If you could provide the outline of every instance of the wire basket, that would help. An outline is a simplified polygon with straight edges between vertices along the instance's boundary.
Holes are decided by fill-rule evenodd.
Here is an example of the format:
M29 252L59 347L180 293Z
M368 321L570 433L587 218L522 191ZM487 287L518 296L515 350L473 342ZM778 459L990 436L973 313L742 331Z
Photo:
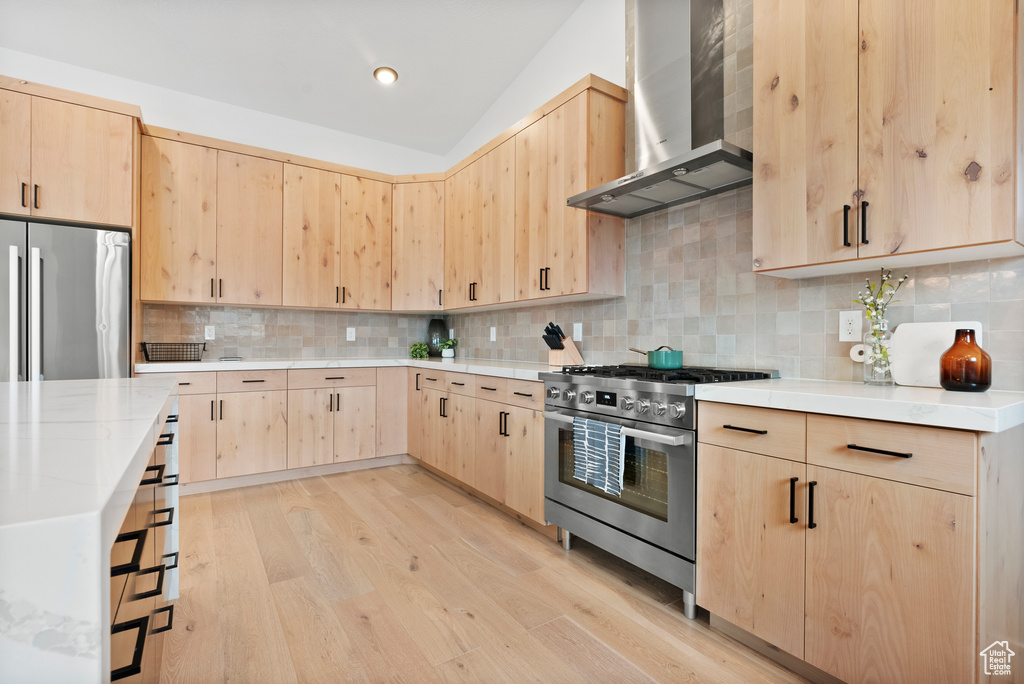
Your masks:
M203 353L206 347L206 343L149 343L143 342L142 347L146 362L166 362L201 361Z

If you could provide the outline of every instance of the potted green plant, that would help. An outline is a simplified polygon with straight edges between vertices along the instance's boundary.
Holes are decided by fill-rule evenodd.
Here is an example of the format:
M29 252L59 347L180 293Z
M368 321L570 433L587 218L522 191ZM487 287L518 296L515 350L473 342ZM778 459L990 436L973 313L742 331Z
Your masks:
M439 346L443 358L453 358L455 355L455 349L458 344L457 338L452 338L448 339L440 340Z
M410 347L409 353L411 358L418 359L423 359L428 357L429 350L427 342L415 342Z

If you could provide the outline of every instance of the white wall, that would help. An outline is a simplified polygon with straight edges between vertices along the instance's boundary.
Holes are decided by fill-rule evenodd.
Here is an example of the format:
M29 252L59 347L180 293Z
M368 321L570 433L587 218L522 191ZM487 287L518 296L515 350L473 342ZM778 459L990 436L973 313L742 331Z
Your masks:
M585 0L581 4L473 127L445 156L445 168L450 167L591 72L618 85L625 86L625 0Z
M145 123L158 126L389 174L398 174L442 171L449 167L440 156L220 102L0 47L0 74L141 106Z
M464 137L444 157L232 105L0 47L0 74L137 105L148 124L391 174L442 172L590 72L620 85L625 83L625 0L585 0Z

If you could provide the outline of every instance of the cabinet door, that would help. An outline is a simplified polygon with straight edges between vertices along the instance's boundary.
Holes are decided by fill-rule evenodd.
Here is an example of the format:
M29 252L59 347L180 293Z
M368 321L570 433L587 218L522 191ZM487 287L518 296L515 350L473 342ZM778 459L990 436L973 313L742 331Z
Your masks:
M423 391L419 385L419 379L423 372L416 368L408 368L407 391L408 402L407 419L407 452L410 456L422 460L423 456L422 448L425 427L423 420L424 402Z
M288 390L288 407L287 468L295 468L334 463L335 398L333 389Z
M476 257L476 246L470 238L470 227L477 216L473 202L474 171L475 163L459 171L445 181L445 213L444 262L445 266L444 287L444 308L449 309L461 308L471 305L470 296L470 283L479 281L479 261Z
M836 0L824 3L807 0L765 0L754 4L754 107L753 136L757 157L754 163L753 206L753 255L756 271L857 258L857 153L857 90L859 42L858 29L858 0ZM849 247L844 244L844 205L849 205Z
M805 614L805 661L848 682L971 682L974 659L974 500L970 497L809 465L806 476L815 484L810 512L817 527L806 531L807 580Z
M444 308L440 295L443 288L444 266L444 233L445 225L444 196L444 182L397 183L393 187L392 293L392 311L436 311Z
M217 460L217 477L222 478L248 474L282 470L287 467L288 430L287 419L287 390L275 390L263 392L218 393Z
M420 460L433 467L444 470L445 460L445 433L449 425L448 421L442 414L444 403L448 396L447 392L428 389L423 389L421 384L420 398L421 402L421 411L420 416L422 431L421 443L418 448L420 453Z
M552 224L558 220L551 215L557 211L549 197L548 166L561 161L561 157L548 153L548 115L535 122L515 136L515 287L517 300L540 298L546 296L544 267L550 267L548 242ZM558 168L551 168L554 173Z
M31 200L33 216L118 226L131 226L133 222L132 201L133 179L133 117L42 98L32 98L32 172L33 196Z
M376 409L376 388L372 386L338 388L335 391L334 434L334 461L339 462L359 460L375 457L377 436L375 415Z
M31 96L21 93L0 89L0 213L5 214L30 215L32 191L31 168Z
M804 649L803 609L804 593L804 559L806 466L801 463L701 443L697 493L697 584L701 605L711 612L801 659ZM790 506L791 478L799 478L793 485L793 510Z
M376 373L376 456L396 455L408 453L408 438L410 433L408 425L409 402L408 369L401 367L378 367Z
M883 256L1012 239L1015 231L1014 59L1016 15L1015 2L952 0L941 4L941 11L921 11L921 4L910 0L861 0L860 5L860 71L859 75L860 185L867 208L867 243L860 243L859 256Z
M449 392L445 409L448 425L445 435L445 444L443 466L444 471L462 482L472 485L474 480L476 435L476 399L473 397Z
M270 305L282 305L282 187L283 163L218 150L217 224L218 301L222 303Z
M534 410L511 406L506 406L505 410L509 414L506 420L508 449L506 453L505 504L525 517L542 524L544 523L544 474L543 470L544 452L544 426L543 411Z
M468 483L476 489L495 500L504 503L505 497L506 458L509 450L508 439L502 432L505 424L506 405L484 400L477 400L476 405L474 472L474 479Z
M514 268L515 212L514 176L515 166L515 139L510 139L485 155L474 164L480 183L473 188L477 220L467 233L469 240L474 246L474 257L478 259L478 269L479 277L473 290L474 299L470 304L477 306L513 301L515 297Z
M335 309L340 303L339 264L339 242L341 227L341 174L289 164L284 164L283 216L283 305Z
M345 175L342 179L342 223L340 241L340 281L342 289L340 307L346 309L391 310L391 284L392 192L390 183Z
M141 299L156 301L209 303L215 301L217 218L217 151L208 148L142 135L141 248Z
M215 479L217 475L217 396L213 394L200 394L196 395L179 395L179 420L178 449L180 482L185 483Z

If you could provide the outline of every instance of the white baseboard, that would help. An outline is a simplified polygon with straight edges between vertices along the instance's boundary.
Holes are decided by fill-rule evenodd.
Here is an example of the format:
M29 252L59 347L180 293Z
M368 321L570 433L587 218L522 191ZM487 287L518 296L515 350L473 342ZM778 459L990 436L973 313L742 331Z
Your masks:
M415 464L415 460L406 454L401 454L361 460L254 474L221 479L181 484L180 495L205 493L316 476L403 464Z

